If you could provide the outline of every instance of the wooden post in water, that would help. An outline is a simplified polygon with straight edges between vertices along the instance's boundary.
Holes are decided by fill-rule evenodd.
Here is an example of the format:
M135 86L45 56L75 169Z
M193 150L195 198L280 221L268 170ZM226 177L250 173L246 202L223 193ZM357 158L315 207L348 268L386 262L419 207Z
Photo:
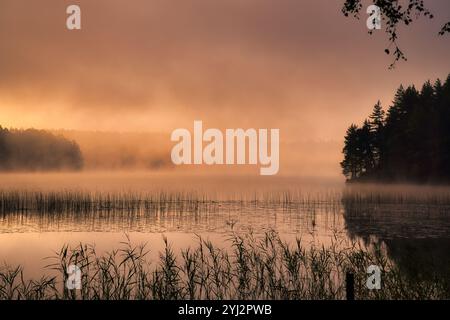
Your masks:
M346 275L346 299L349 300L354 300L354 274L350 272L347 272Z

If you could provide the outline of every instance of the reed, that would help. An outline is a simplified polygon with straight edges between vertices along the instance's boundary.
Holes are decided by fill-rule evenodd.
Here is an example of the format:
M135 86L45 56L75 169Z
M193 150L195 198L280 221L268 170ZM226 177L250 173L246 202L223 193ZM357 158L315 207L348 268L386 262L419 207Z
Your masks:
M367 186L356 186L352 185L340 191L309 192L300 190L294 191L282 191L262 192L251 195L236 195L220 196L204 193L190 192L162 191L149 193L133 192L97 192L66 190L58 191L46 191L0 190L0 214L19 213L58 214L66 213L85 214L100 212L124 212L128 213L145 212L174 212L181 214L187 212L201 213L217 211L221 205L250 205L267 208L275 208L287 210L308 210L312 212L319 208L328 211L337 212L343 208L350 210L359 210L381 206L403 206L416 211L436 210L442 212L448 212L450 208L450 192L448 188L426 190L410 188L399 189L394 187L378 188Z
M297 192L277 192L256 194L252 197L238 197L232 196L226 199L212 198L206 194L201 194L194 192L167 192L163 191L151 193L125 192L99 192L77 191L70 190L66 191L28 191L0 190L0 218L15 215L59 216L103 214L107 215L118 214L125 216L142 214L147 215L156 214L166 215L201 214L205 215L217 212L225 208L254 207L260 209L272 209L288 211L303 210L313 213L318 209L338 213L341 207L340 195L333 193L313 194Z
M122 243L120 248L99 256L94 246L81 244L73 248L65 246L52 258L47 268L57 272L58 276L25 281L22 268L3 267L0 271L0 299L54 299L111 300L146 299L166 300L177 299L309 299L345 299L345 273L350 272L355 275L355 299L450 299L450 280L438 277L410 278L391 262L382 248L378 246L364 247L355 242L345 243L336 236L331 246L306 245L299 239L293 244L284 243L275 232L269 232L262 236L231 234L227 240L229 245L226 249L216 247L210 242L199 237L196 245L175 253L168 240L164 238L165 246L157 261L151 261L148 257L148 249L146 245L133 246L129 240ZM379 266L382 272L382 290L370 290L366 288L366 268L373 264ZM69 290L64 287L67 276L68 265L76 264L82 271L82 290ZM430 275L433 270L426 270Z

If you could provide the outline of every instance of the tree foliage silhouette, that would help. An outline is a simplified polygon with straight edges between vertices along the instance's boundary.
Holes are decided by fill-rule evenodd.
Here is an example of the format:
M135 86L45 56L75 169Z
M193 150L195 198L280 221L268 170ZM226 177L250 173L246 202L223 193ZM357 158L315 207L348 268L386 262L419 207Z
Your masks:
M429 182L450 182L450 73L443 85L439 79L432 85L428 80L419 91L413 86L406 87L400 86L396 93L392 104L385 114L379 101L375 105L371 114L361 127L352 124L347 130L343 149L344 159L341 163L344 175L351 181L408 181L424 183Z
M61 136L57 136L51 133L41 130L29 129L25 130L11 129L5 129L0 126L0 171L35 171L42 170L46 171L51 170L80 170L83 166L83 158L79 146L74 142L68 140Z
M401 1L395 0L373 0L373 4L379 7L381 12L381 16L386 25L385 30L388 35L389 45L384 51L388 54L392 54L394 59L389 68L395 67L396 62L400 60L406 61L407 59L404 53L399 47L397 43L398 37L398 28L402 25L409 26L414 20L419 18L422 16L431 19L435 16L425 7L424 0L408 0L402 3ZM343 14L348 17L349 16L359 19L359 15L363 7L362 0L345 0L342 10ZM450 32L450 22L443 25L438 33L438 35L442 36ZM369 34L373 34L373 30L369 30Z

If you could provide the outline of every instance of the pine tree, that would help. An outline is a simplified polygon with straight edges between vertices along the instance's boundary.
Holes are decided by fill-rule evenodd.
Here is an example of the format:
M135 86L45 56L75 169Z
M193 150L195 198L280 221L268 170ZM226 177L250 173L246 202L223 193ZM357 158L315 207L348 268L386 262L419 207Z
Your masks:
M386 117L379 100L375 105L370 116L360 128L355 125L350 126L346 133L344 149L344 160L341 164L344 175L350 179L360 179L369 180L378 179L398 181L406 180L423 183L428 182L450 182L450 74L443 84L439 79L433 85L428 81L424 83L420 92L414 86L410 86L405 89L401 85L395 95L392 105L387 109Z
M363 124L362 128L358 129L358 137L359 147L361 154L361 163L362 161L361 175L366 174L371 172L375 166L375 162L373 148L373 137L374 137L371 126L370 122L366 119Z
M374 168L379 166L382 150L383 135L384 131L385 117L385 113L381 105L380 100L374 105L372 113L369 117L370 120L371 132L373 136L371 140L372 140L372 151L374 164Z
M383 109L382 108L381 103L378 99L378 102L374 105L372 113L369 117L371 126L374 131L376 132L381 130L381 129L384 125L384 121L385 113Z
M360 156L358 148L358 128L356 125L352 124L347 130L345 138L344 146L343 150L344 156L344 160L340 163L343 170L343 173L347 178L352 179L357 178L358 176L360 165Z

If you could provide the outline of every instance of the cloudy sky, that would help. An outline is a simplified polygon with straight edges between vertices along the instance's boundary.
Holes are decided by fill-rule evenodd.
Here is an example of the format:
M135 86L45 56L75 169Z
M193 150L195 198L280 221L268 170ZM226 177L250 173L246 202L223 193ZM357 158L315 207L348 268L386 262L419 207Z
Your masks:
M424 1L435 15L433 20L420 19L407 29L401 29L399 44L408 56L408 62L400 62L395 70L387 70L392 58L383 53L388 43L386 34L380 31L371 36L367 34L365 14L358 20L344 17L340 11L343 1L261 0L100 0L93 1L56 0L0 0L0 124L9 127L64 128L70 129L169 132L179 127L192 127L193 119L203 120L206 127L233 128L239 127L280 128L283 141L299 139L341 139L350 122L361 122L379 98L386 107L399 84L420 84L428 79L445 78L450 71L450 36L438 37L437 33L444 22L450 21L450 2L446 0ZM82 11L82 31L68 31L65 26L66 7L71 4L79 4Z

